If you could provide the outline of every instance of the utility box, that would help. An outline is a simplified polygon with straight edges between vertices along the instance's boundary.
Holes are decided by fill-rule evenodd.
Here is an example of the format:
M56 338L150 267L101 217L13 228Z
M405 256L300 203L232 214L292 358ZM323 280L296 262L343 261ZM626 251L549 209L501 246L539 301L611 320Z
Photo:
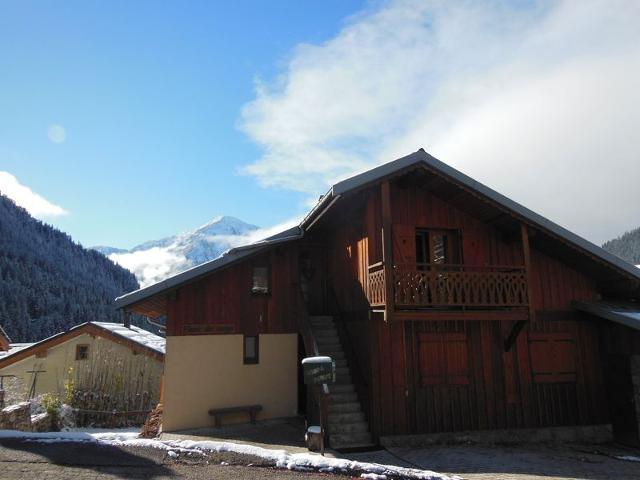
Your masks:
M321 356L317 357L308 357L303 359L302 362L304 377L304 383L308 385L313 385L335 383L336 379L336 371L335 362L331 357L325 356Z

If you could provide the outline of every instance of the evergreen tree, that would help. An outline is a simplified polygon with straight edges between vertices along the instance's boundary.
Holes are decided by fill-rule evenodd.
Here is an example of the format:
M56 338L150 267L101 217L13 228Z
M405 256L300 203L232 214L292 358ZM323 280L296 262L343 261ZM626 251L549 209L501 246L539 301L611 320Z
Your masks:
M64 233L30 216L27 211L0 193L0 322L13 342L30 342L37 341L65 330L77 324L89 321L101 321L120 322L120 316L113 306L113 300L118 296L140 287L132 273L116 264L97 251L83 248ZM138 317L135 322L144 328L152 329L150 325Z
M640 228L638 228L625 233L619 237L605 242L602 246L604 249L617 256L635 265L640 265Z

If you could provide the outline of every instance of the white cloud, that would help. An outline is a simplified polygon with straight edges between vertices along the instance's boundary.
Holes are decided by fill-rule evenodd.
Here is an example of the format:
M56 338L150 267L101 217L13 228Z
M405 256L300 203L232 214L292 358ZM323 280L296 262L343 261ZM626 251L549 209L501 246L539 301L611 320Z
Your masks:
M47 131L47 135L50 141L54 143L64 143L66 139L66 131L63 126L56 124L50 125Z
M598 243L640 224L637 180L640 175L640 138L636 131L640 125L640 2L591 0L510 5L500 2L460 2L399 0L354 17L336 36L322 45L297 45L280 76L272 83L257 82L256 98L243 108L241 128L265 150L262 157L242 170L266 185L319 194L335 180L424 147L429 153Z
M142 287L156 283L174 274L184 270L191 266L185 256L179 252L174 250L170 247L154 247L149 249L132 252L110 254L109 258L116 263L129 270L135 275Z
M0 171L0 192L11 199L18 205L24 208L33 216L37 218L44 219L50 217L56 217L69 213L61 207L52 203L38 194L34 192L28 187L21 184L15 176L5 171Z

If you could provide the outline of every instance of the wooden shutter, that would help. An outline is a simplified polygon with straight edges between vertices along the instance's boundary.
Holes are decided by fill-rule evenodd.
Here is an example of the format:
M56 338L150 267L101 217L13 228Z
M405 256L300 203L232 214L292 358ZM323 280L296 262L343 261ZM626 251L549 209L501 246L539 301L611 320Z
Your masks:
M415 242L416 230L413 225L394 224L392 229L393 237L393 254L394 264L411 264L415 265L416 261L416 246Z
M529 333L529 345L531 357L531 365L534 383L564 383L576 381L576 345L573 336L569 333Z
M464 385L469 384L469 372L467 338L465 333L419 333L419 347L421 382L423 386L432 385Z

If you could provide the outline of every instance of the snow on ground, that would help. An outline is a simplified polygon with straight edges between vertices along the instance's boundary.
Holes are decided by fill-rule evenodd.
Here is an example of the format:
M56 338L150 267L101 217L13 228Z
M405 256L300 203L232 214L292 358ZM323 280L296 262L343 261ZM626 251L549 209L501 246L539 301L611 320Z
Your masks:
M341 473L361 475L361 478L383 480L387 478L402 478L426 480L451 480L460 478L448 476L431 471L355 461L346 459L326 457L313 453L289 453L283 450L266 449L258 446L230 442L210 441L196 441L186 440L176 441L138 438L138 431L130 429L116 430L86 429L79 429L63 432L55 432L35 433L4 430L0 432L0 438L15 438L42 443L65 442L91 442L114 446L155 448L165 450L171 456L182 454L204 454L208 452L228 452L256 456L273 462L276 467L299 471L308 471L313 470L325 473Z
M615 456L616 459L626 461L636 462L640 462L640 457L636 456Z

